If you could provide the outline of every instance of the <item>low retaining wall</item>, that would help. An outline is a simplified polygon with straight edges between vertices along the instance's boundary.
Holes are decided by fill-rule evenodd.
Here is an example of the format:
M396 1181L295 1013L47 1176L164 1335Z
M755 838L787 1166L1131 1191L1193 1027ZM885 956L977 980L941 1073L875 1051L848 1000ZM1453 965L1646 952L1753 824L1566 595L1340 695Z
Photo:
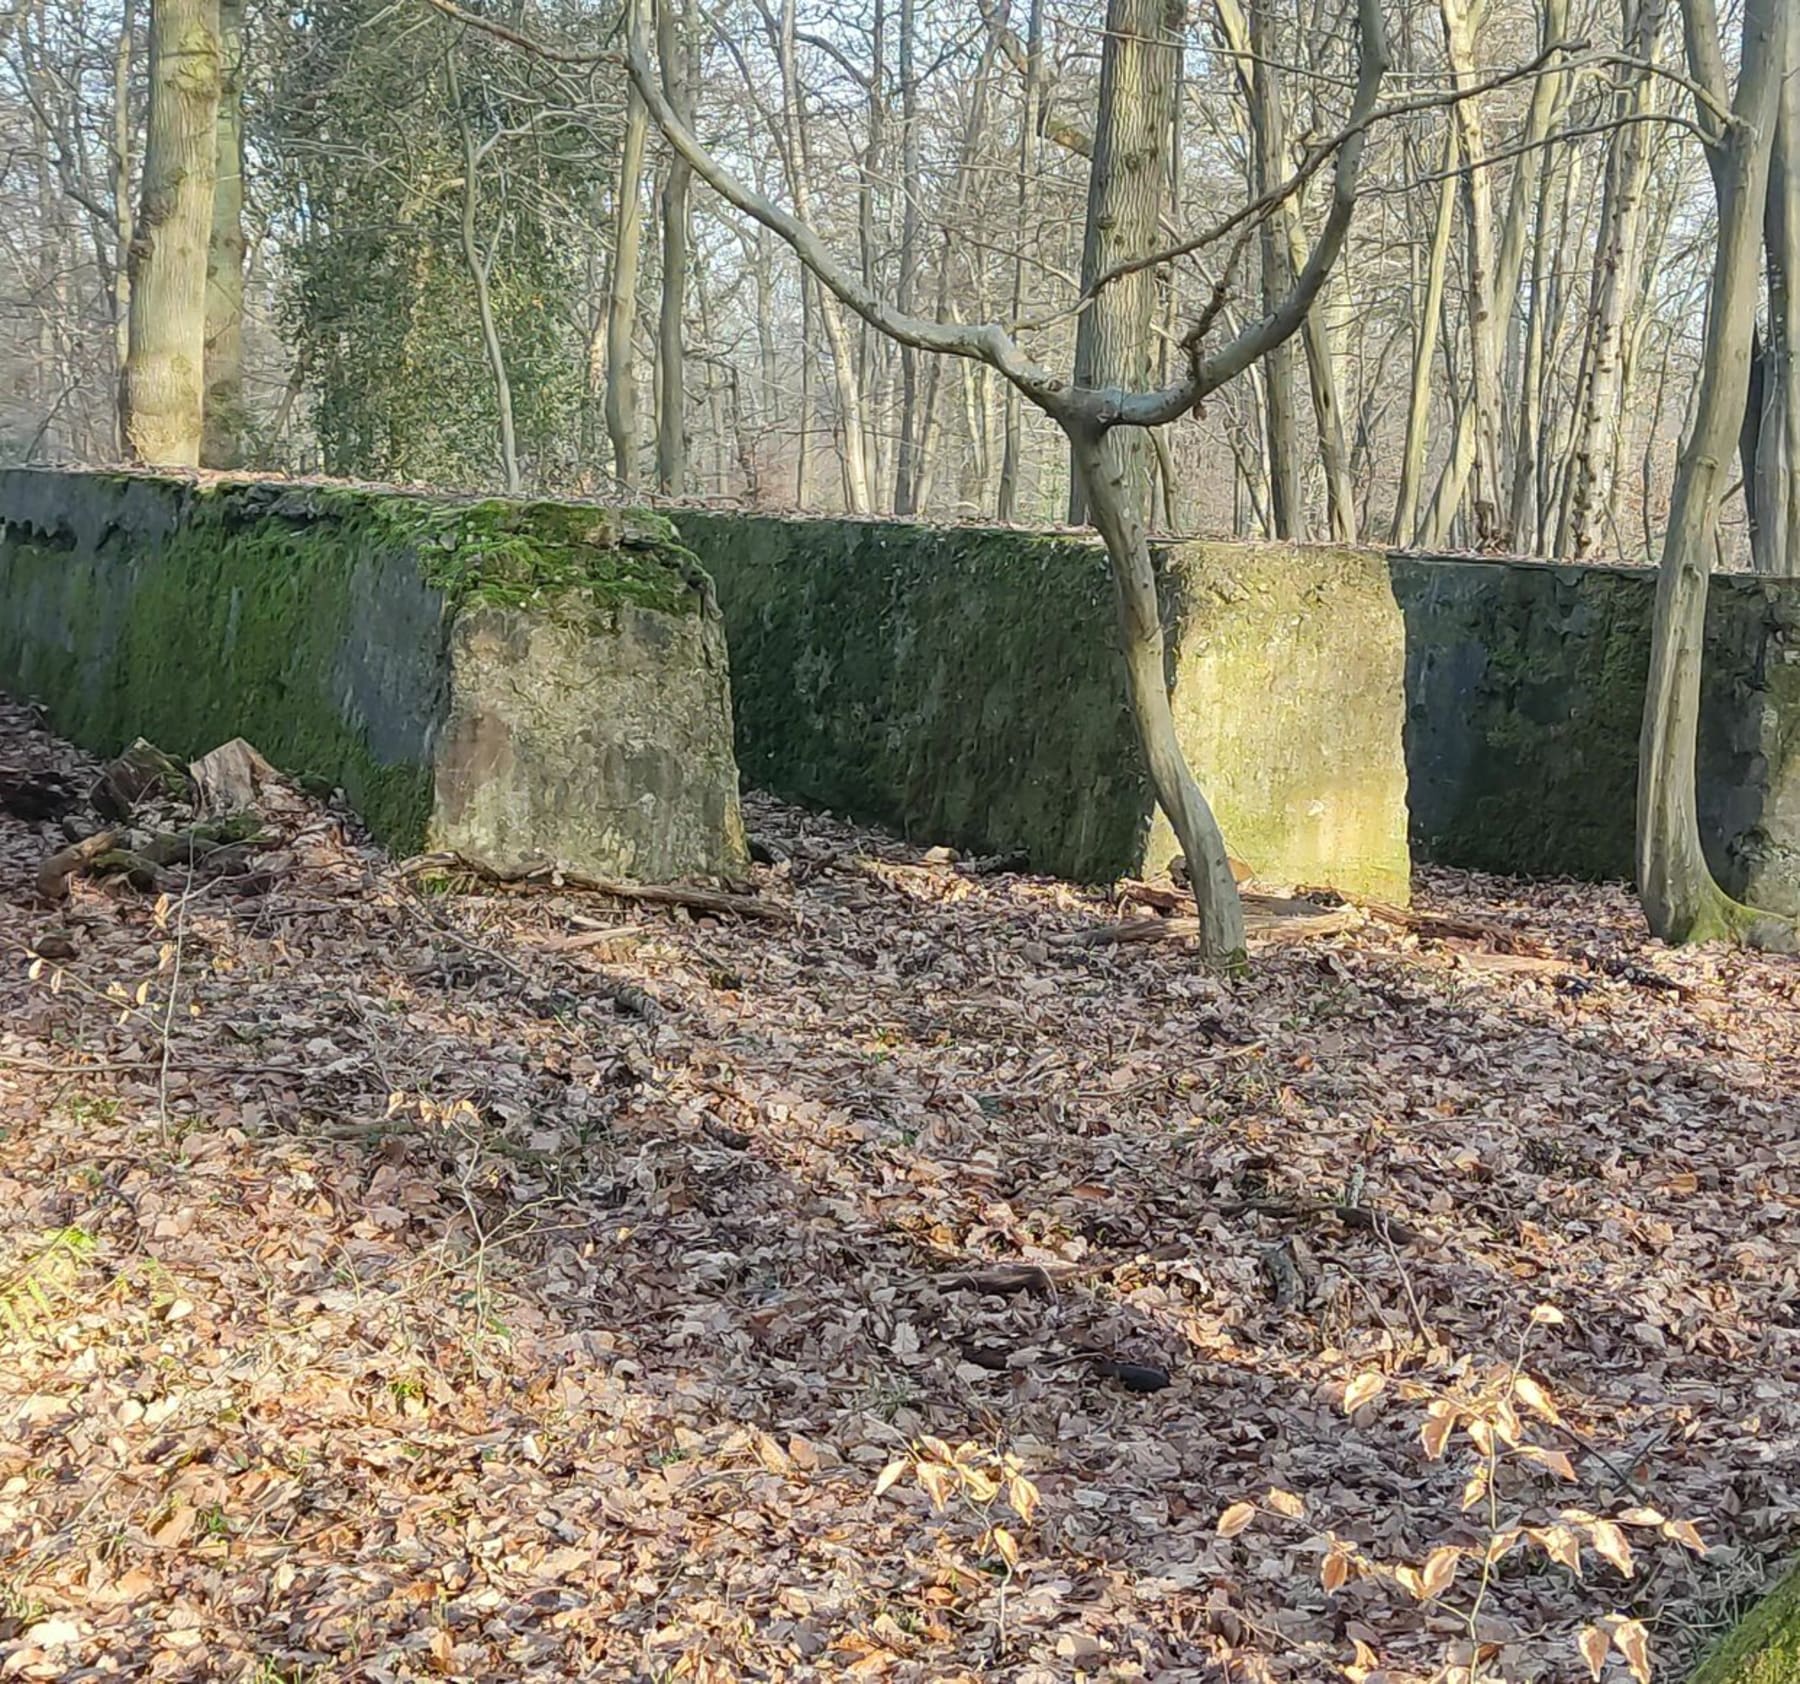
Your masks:
M448 847L507 870L546 860L593 875L658 880L738 871L745 864L722 625L706 579L659 518L575 506L424 499L338 487L12 470L0 474L0 686L43 702L56 726L82 745L108 753L139 734L190 757L241 734L283 768L340 785L380 839L397 850Z
M1414 859L1509 873L1629 879L1633 870L1636 762L1655 588L1654 572L1236 544L1182 544L1163 556L1173 700L1185 745L1233 850L1265 877L1399 898ZM683 513L680 529L717 582L732 647L740 761L752 783L928 838L991 851L1022 849L1039 868L1086 881L1163 866L1175 846L1163 820L1156 822L1126 709L1104 559L1090 542L1002 530L934 529L887 523ZM1707 853L1726 888L1774 911L1800 915L1800 586L1726 575L1710 591L1701 727L1699 804Z
M1638 740L1647 675L1656 576L1651 570L1407 557L1391 560L1394 588L1406 622L1407 753L1414 848L1423 859L1506 873L1629 879L1633 873ZM1705 853L1724 887L1772 911L1800 916L1800 586L1737 575L1715 577L1709 590L1699 741L1698 803Z
M716 581L731 647L739 761L752 785L983 853L1023 851L1036 869L1090 882L1164 867L1177 847L1164 822L1157 825L1129 716L1105 558L1092 542L1009 531L682 512L679 530ZM1233 851L1268 881L1320 884L1394 900L1408 895L1403 717L1404 627L1379 553L1189 543L1163 556L1176 715L1184 743Z

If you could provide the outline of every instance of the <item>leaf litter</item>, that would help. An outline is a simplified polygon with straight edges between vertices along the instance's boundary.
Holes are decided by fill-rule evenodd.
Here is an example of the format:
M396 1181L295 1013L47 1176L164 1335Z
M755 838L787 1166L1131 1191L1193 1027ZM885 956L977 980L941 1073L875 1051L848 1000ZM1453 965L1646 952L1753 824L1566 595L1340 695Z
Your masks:
M756 893L792 921L758 921L396 867L339 811L265 777L260 848L225 878L179 868L148 890L83 873L48 911L32 884L69 835L42 812L96 770L19 706L0 703L0 759L37 804L0 828L0 1677L194 1679L1351 1679L1355 1684L1670 1675L1757 1592L1800 1520L1800 968L1781 958L1650 944L1621 889L1422 872L1415 912L1265 947L1245 981L1209 975L1183 941L1081 945L1121 910L1107 895L952 859L752 796Z

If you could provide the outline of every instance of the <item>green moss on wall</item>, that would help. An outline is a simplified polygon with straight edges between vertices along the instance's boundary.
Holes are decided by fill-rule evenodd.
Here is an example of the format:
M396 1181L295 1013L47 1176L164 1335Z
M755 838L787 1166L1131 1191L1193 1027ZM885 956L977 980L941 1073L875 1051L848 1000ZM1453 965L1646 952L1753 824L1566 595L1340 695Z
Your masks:
M1115 651L1111 586L1097 548L1078 540L978 529L943 529L850 520L795 520L683 512L679 531L715 581L728 632L739 764L750 784L895 828L903 834L980 851L1026 850L1037 868L1081 880L1103 880L1135 868L1152 806L1133 745L1121 666Z
M728 630L740 764L752 784L976 851L1025 851L1037 869L1091 882L1162 866L1175 844L1151 839L1153 805L1129 713L1110 576L1096 543L1017 531L682 514L679 527L715 579ZM1401 623L1380 557L1279 547L1191 546L1164 558L1177 720L1232 846L1264 873L1405 900L1409 889L1400 726Z
M1638 742L1647 677L1656 577L1646 570L1395 556L1389 563L1407 626L1407 748L1414 846L1421 858L1501 873L1629 879L1633 871ZM1724 887L1778 913L1800 911L1800 593L1784 583L1735 576L1715 578L1709 590L1698 749L1700 829L1709 861Z
M423 842L433 800L433 738L445 710L449 618L471 600L588 617L614 615L622 604L690 614L705 600L707 581L661 518L586 506L442 500L275 482L197 484L152 476L13 473L0 476L0 683L41 699L62 731L104 753L140 734L189 757L241 734L287 770L340 783L378 837L402 850Z

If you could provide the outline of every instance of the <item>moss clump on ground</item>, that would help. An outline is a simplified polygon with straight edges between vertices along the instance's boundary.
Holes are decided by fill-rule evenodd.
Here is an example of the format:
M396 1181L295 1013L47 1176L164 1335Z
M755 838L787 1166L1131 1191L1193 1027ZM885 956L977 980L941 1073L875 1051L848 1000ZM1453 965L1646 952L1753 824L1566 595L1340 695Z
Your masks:
M1800 1679L1800 1563L1794 1564L1777 1584L1701 1662L1688 1684L1791 1684Z

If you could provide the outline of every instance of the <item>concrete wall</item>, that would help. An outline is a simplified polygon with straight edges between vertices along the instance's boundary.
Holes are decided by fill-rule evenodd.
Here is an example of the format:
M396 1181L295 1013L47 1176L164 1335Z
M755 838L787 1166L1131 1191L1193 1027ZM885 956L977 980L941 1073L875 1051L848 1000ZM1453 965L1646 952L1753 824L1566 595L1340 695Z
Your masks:
M707 582L663 521L591 508L401 497L339 487L15 470L0 474L0 687L42 701L59 730L102 753L141 735L190 757L240 734L283 768L340 784L379 837L397 850L444 846L507 869L547 860L589 873L655 880L739 870L744 863L722 626Z
M1422 859L1509 873L1630 878L1633 872L1637 748L1647 670L1656 575L1647 570L1395 556L1391 576L1406 622L1407 754L1414 851ZM1728 890L1771 910L1800 916L1800 587L1738 575L1715 577L1709 593L1699 749L1699 802L1703 839L1712 868Z
M679 530L716 581L731 646L739 760L751 784L893 827L915 838L987 852L1024 851L1037 869L1089 882L1164 867L1177 846L1154 812L1129 716L1105 558L1092 542L1012 531L682 512ZM1190 543L1162 557L1178 728L1233 851L1268 881L1322 884L1396 900L1408 895L1402 689L1404 627L1379 553Z

